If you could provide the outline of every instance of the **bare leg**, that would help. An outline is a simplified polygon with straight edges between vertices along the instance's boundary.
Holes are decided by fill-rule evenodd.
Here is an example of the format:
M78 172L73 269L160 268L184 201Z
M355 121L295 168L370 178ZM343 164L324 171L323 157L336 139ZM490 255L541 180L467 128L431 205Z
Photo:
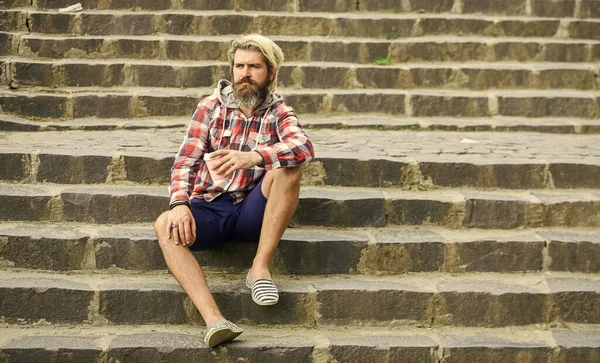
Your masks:
M175 245L173 239L166 239L162 236L167 220L167 212L164 212L157 220L155 224L155 231L169 270L186 292L202 316L207 326L215 322L227 320L222 315L208 287L205 276L199 264L188 248L181 245L182 244ZM176 234L173 234L175 239Z
M266 205L258 248L251 270L251 276L253 280L264 279L271 279L269 268L270 263L275 250L292 217L298 203L300 189L301 167L295 167L293 168L285 168L268 171L262 182L262 193L268 200Z

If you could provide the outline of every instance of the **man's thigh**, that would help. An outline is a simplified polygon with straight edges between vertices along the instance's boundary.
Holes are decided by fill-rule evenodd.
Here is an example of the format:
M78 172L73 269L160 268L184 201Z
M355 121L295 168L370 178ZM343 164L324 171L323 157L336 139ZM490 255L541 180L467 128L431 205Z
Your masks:
M261 189L264 178L258 184L242 202L237 205L236 223L235 223L231 237L231 241L243 241L258 242L260 238L260 234L262 226L264 213L267 202L267 200L264 196Z
M196 241L189 249L194 251L203 250L218 247L227 240L233 227L236 209L231 200L226 198L219 198L211 202L207 202L203 200L192 200L191 205L191 209L196 225Z

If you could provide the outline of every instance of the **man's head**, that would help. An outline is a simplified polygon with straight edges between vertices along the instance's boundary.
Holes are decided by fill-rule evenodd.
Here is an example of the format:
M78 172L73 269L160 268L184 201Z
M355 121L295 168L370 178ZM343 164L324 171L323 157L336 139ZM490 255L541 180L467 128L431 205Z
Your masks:
M277 81L277 73L284 59L283 53L280 47L276 45L273 41L263 36L256 34L250 34L239 38L233 41L232 45L228 52L229 61L232 72L232 82L234 85L234 95L239 106L244 107L256 107L264 100L268 93L274 91Z

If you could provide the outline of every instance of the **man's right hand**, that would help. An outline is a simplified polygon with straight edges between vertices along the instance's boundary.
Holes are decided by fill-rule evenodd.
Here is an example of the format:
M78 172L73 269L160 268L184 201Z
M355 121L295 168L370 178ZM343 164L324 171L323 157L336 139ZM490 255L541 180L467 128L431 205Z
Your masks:
M184 246L188 247L194 244L196 237L196 225L192 213L187 205L178 205L169 211L167 221L166 229L164 232L165 237L173 241L176 245L180 243ZM173 226L177 226L174 229Z

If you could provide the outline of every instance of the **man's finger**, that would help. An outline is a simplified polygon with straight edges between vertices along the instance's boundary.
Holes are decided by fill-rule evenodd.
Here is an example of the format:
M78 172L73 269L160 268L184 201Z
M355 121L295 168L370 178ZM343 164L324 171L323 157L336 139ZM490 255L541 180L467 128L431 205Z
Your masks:
M182 244L185 245L186 240L185 235L185 223L181 223L181 221L178 226L178 229L179 239Z
M191 244L192 239L192 235L191 226L188 224L187 223L184 227L185 237L185 245L188 246Z
M163 232L164 232L163 236L167 239L171 239L171 222L170 218L167 218L167 222L165 228Z

